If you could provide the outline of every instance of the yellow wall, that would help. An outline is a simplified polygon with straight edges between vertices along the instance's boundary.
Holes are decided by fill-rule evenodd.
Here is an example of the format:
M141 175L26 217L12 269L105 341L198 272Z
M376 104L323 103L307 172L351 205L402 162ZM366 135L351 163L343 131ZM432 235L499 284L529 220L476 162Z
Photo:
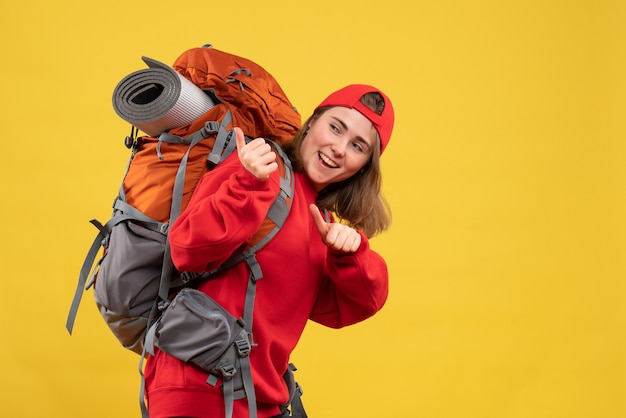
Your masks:
M614 418L626 415L625 186L625 3L621 1L496 1L320 0L314 3L285 0L216 2L202 1L12 1L0 5L2 126L2 183L0 271L0 417L138 417L137 357L118 346L99 317L88 293L81 308L73 337L63 327L80 265L96 230L87 223L93 216L105 221L128 155L121 141L130 128L113 113L110 96L119 79L143 66L141 54L170 63L184 50L210 42L218 48L252 58L272 72L304 115L329 91L350 82L375 83L393 99L397 112L396 132L384 156L384 187L395 214L393 229L371 242L389 261L392 294L381 314L357 326L337 331L310 325L294 357L310 417L518 418Z

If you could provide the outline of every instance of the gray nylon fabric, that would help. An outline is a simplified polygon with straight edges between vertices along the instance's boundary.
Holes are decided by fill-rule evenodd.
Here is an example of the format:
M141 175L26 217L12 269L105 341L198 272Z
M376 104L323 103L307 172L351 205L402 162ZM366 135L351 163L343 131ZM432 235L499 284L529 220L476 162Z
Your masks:
M102 316L113 333L124 347L134 352L143 356L144 339L146 328L148 324L148 318L139 316L130 318L125 315L119 315L109 310L103 305L96 300L96 304Z
M154 302L155 296L158 292L161 275L161 267L165 249L166 236L159 232L150 230L132 222L123 222L112 229L109 239L109 246L117 249L106 254L106 263L102 263L100 267L94 293L96 303L100 306L100 310L112 331L124 347L135 347L132 351L142 354L143 343L137 343L137 327L130 324L139 324L135 318L145 318L146 322L140 331L144 334L147 321ZM122 325L126 317L129 325Z
M210 297L196 289L186 288L179 292L162 315L155 333L155 345L163 351L183 361L191 363L209 372L213 372L223 354L243 329L242 325L229 313Z

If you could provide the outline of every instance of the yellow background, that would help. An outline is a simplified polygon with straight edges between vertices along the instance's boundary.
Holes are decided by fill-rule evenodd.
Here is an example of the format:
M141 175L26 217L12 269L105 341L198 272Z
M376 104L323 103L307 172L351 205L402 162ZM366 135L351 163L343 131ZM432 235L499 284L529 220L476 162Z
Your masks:
M394 228L371 243L389 262L392 289L387 305L374 319L339 331L310 325L293 357L304 391L304 402L311 417L540 418L613 418L626 416L625 183L624 153L626 3L619 1L536 0L502 1L320 0L312 3L286 0L214 2L206 1L12 1L0 5L2 136L0 173L2 180L0 272L0 417L138 417L138 357L120 348L96 312L90 292L84 297L73 336L68 336L64 324L80 265L95 232L88 219L106 220L128 156L122 142L130 127L113 112L110 96L119 79L143 67L142 54L171 64L182 51L206 43L255 60L273 73L304 116L331 90L353 82L377 84L395 101L397 129L383 159L385 192L394 210Z

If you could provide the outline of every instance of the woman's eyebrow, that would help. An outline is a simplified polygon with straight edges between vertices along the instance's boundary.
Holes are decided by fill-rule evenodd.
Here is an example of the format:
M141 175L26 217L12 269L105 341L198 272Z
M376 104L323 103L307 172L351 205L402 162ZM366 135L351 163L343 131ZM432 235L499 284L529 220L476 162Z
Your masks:
M369 149L371 149L371 144L366 140L362 137L357 135L355 138L358 141L363 144ZM343 130L347 131L348 130L348 126L340 119L335 116L330 117L342 126Z

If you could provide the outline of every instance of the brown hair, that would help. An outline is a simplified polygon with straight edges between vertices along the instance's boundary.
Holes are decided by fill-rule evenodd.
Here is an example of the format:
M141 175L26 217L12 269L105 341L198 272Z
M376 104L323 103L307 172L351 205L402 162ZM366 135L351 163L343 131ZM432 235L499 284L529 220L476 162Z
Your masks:
M381 191L382 176L380 165L380 138L376 133L376 143L371 158L359 172L349 178L337 183L330 184L319 192L316 202L319 208L333 212L340 220L355 228L360 230L368 237L372 237L382 232L388 228L391 222L391 213L390 208ZM293 165L295 171L303 172L303 167L299 150L306 135L306 128L300 130L294 139L283 146ZM379 94L374 92L366 94L359 100L375 112L381 114L384 107L384 98ZM309 119L302 126L307 127L317 119L328 107L317 109Z

